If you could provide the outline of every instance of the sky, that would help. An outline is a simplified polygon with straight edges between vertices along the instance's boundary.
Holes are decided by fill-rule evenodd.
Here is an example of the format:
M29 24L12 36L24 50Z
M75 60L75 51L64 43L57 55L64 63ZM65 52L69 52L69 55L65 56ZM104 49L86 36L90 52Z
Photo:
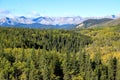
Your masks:
M120 14L120 0L0 0L0 17L7 16L13 17L14 16L22 16L33 17L42 16L57 17L74 16L90 17L95 16L101 16L99 17L103 16L116 14Z

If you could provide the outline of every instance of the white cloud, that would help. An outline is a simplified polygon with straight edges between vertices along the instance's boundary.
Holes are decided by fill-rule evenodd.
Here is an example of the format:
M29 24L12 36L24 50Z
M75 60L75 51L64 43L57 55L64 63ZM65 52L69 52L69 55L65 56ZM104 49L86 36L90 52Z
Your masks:
M12 15L11 11L3 9L0 9L0 18L4 17L8 17L13 18L17 16L13 14Z
M35 16L40 16L40 13L36 12L37 11L32 11L32 14Z
M0 9L0 14L10 14L10 11L6 10Z
M1 9L0 10L0 17L12 17L10 18L14 17L14 14L13 16L9 10Z
M31 11L27 16L28 17L39 17L40 15L41 14L35 11Z
M0 9L0 17L9 17L13 18L16 17L23 16L31 18L40 17L41 15L39 12L35 11L28 12L25 14L13 14L11 11L3 9Z

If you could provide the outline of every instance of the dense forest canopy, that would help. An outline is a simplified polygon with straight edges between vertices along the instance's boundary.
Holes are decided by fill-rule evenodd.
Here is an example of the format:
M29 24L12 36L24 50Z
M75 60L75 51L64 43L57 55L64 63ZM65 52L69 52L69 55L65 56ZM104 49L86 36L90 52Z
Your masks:
M18 28L20 29L16 28L0 28L0 30L1 34L0 32L1 37L0 39L2 47L7 48L26 48L24 49L28 48L43 49L50 51L48 50L52 50L54 49L58 51L66 50L70 52L75 52L79 51L80 46L81 48L88 44L92 43L92 41L90 37L88 36L83 35L79 33L74 32L69 30L42 30L32 29L28 29L22 28L24 29Z
M114 27L96 28L90 29L60 30L54 30L50 29L46 30L21 28L10 28L0 27L0 80L120 80L120 30L120 26L112 26Z

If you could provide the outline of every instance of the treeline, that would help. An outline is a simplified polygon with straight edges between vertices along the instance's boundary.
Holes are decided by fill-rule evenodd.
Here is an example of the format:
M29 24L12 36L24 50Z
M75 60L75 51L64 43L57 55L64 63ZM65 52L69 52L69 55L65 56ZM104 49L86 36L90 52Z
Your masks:
M94 40L95 40L93 36L89 37L79 33L78 31L62 30L39 30L35 29L9 28L0 28L0 36L1 34L0 41L0 80L120 80L120 61L118 57L111 56L105 61L104 62L102 56L103 56L102 52L100 48L94 48L94 55L91 55L88 49L92 49L91 44L93 47Z

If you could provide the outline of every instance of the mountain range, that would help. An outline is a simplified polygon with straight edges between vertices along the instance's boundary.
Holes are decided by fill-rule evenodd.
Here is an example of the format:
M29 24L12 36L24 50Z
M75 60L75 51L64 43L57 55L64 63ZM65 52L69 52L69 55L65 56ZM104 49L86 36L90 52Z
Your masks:
M92 19L99 19L103 18L106 19L102 21L104 22L105 20L107 21L118 18L118 16L114 15L110 15L112 16L98 17L86 17L84 18L79 16L71 17L42 17L42 16L35 18L28 18L24 16L16 17L13 18L7 17L0 18L0 26L14 27L18 27L33 28L50 28L65 29L69 29L74 28L79 24L87 20L90 20L90 18L92 22Z

